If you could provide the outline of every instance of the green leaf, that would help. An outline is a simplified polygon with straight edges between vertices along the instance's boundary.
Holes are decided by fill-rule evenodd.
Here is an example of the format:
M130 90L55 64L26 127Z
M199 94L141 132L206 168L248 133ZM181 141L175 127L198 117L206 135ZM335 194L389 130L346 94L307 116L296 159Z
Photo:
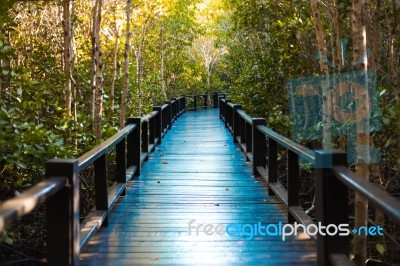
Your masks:
M379 253L380 253L383 257L385 253L385 249L384 245L383 245L379 243L377 245L376 243L376 248Z
M10 237L6 236L5 235L4 241L6 244L11 245L13 244L13 241Z

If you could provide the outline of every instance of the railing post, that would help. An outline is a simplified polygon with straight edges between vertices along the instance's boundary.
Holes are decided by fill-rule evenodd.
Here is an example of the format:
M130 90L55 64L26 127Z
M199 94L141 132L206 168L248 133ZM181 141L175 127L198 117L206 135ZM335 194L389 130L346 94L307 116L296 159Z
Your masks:
M214 93L213 96L213 108L218 108L218 93Z
M268 157L267 161L268 169L268 183L276 183L277 181L277 177L278 173L277 168L277 145L276 141L275 141L270 138L268 138ZM269 185L268 191L268 195L272 196L276 195L275 194Z
M194 111L198 110L197 109L197 95L194 95Z
M126 139L122 139L116 146L116 174L117 176L116 181L119 183L126 183ZM121 195L122 196L126 196L126 190L125 188Z
M128 134L127 139L127 163L128 167L135 166L137 167L134 176L139 176L141 172L141 164L140 160L141 152L141 118L127 118L127 120L126 124L136 124L136 128L131 132Z
M184 97L182 99L183 107L182 108L183 112L186 112L186 96L185 95L181 96Z
M175 121L177 117L178 112L177 109L177 98L172 98L171 104L172 106L172 121Z
M157 141L153 144L161 144L162 140L163 122L162 115L162 107L156 106L152 108L154 109L153 110L158 112L159 113L155 116L154 123L154 136Z
M265 168L266 164L266 136L258 130L257 126L265 126L267 121L263 118L253 118L252 121L252 130L253 136L252 141L253 163L253 175L255 176L259 176L259 174L256 168L259 166L261 166Z
M78 161L75 159L54 159L46 162L46 178L55 177L68 178L68 184L54 195L49 198L46 202L47 226L47 264L53 266L58 266L79 265L80 244L79 231L79 184Z
M143 121L142 120L141 137L141 147L142 151L148 154L149 152L149 134L148 125L149 121L147 120ZM146 156L146 161L148 160L148 156Z
M181 115L182 108L181 104L181 100L182 96L180 98L179 96L176 100L176 115L177 117Z
M246 148L245 153L251 153L252 151L252 138L253 134L252 129L253 129L251 124L250 124L244 119L243 119L245 127L245 132L246 130L245 137L245 142Z
M95 202L96 210L105 211L106 213L106 217L103 223L104 226L108 226L108 195L107 172L107 167L106 154L104 154L98 158L94 163L94 172L95 194Z
M315 163L316 191L316 206L317 222L324 226L344 224L348 224L348 189L346 185L342 183L332 175L331 170L333 166L343 165L347 165L347 156L345 152L337 150L330 151L324 150L317 150L315 153L316 159ZM341 236L337 235L318 235L317 239L318 265L333 265L329 257L333 254L340 253L349 255L350 242L348 236Z
M167 127L167 110L168 109L164 108L162 110L162 136L163 138L165 131Z
M205 94L203 95L204 99L204 109L207 109L208 107L208 94Z
M288 167L287 179L288 185L287 183L288 203L287 213L288 215L288 223L294 223L296 220L290 212L289 210L291 206L299 206L299 193L300 189L299 168L299 160L298 155L290 150L287 150L287 169Z
M219 113L220 119L223 119L223 114L224 102L222 97L219 97Z
M169 129L171 128L172 122L172 101L165 101L165 105L166 104L169 106L165 109L167 113L166 118L166 128Z
M238 104L235 104L233 107L233 141L234 143L238 143L237 137L240 136L240 116L237 112L238 109L242 109L242 106Z
M240 143L238 144L246 143L246 121L243 119L245 118L239 117L240 128L239 132L240 130ZM242 149L242 146L241 147Z
M225 101L225 111L224 109L225 117L224 115L225 120L225 124L228 129L229 129L229 126L231 126L231 115L232 115L230 106L228 104L232 101L228 99L226 100Z

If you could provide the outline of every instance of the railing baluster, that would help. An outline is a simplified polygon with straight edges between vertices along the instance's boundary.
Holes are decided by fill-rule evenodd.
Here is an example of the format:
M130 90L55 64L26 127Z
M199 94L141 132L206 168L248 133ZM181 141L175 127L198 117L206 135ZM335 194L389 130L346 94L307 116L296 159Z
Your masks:
M268 182L269 184L278 182L277 181L277 174L278 176L277 167L277 145L276 141L275 141L270 138L268 138L268 158L267 162L268 168ZM268 190L268 195L272 196L276 195L275 194L269 185Z
M172 98L171 104L172 106L172 121L175 121L177 114L177 98Z
M125 138L119 142L116 146L116 174L117 176L116 181L119 183L126 183L126 140ZM126 197L126 189L124 189L121 195Z
M223 98L221 97L219 97L219 115L220 119L223 119L223 109L224 105Z
M162 142L163 123L162 114L162 107L156 106L157 107L153 107L153 110L158 112L159 113L155 116L154 127L154 136L156 140L157 138L157 143L154 144L161 144Z
M52 196L46 201L47 231L47 264L53 266L58 266L79 265L79 254L80 250L79 235L79 184L78 161L74 159L56 159L46 162L46 178L55 177L67 177L69 184Z
M198 110L197 109L197 95L194 95L194 111Z
M133 131L128 134L127 141L127 165L128 167L135 166L137 167L134 176L139 176L141 172L141 165L140 161L141 151L141 118L128 118L127 120L127 124L136 124L137 126Z
M204 99L204 109L207 109L208 107L208 94L205 94L203 95Z
M234 143L237 143L237 137L240 136L240 116L237 112L237 110L242 108L242 106L237 104L236 103L233 107L234 111L233 109L233 139Z
M165 101L164 103L168 105L166 109L165 108L166 115L166 119L165 124L166 122L165 129L167 129L167 130L171 128L172 116L172 114L171 101Z
M293 216L289 211L290 207L293 206L298 206L300 205L299 198L300 184L299 173L299 159L297 154L289 150L287 150L287 182L288 206L287 211L288 209L288 223L294 223L296 220Z
M256 167L261 166L265 168L266 164L266 136L257 129L257 126L261 125L265 126L267 121L263 118L253 118L252 121L252 125L253 129L252 130L253 136L252 140L253 164L253 175L255 176L259 176L259 174L256 168Z
M225 100L224 115L226 129L227 127L229 130L230 116L231 112L230 112L229 108L230 110L228 103L231 101L229 100Z
M156 118L154 115L153 117L149 119L149 143L154 145L156 144L155 137L156 139L155 132L156 134L155 130L156 126L155 125ZM151 153L154 150L150 150Z
M143 152L146 153L147 153L146 160L146 161L148 160L149 146L149 134L148 125L148 121L142 121L141 136L141 147Z
M106 211L106 217L102 225L104 226L108 226L108 195L107 172L107 165L106 154L104 154L98 158L94 163L94 173L95 195L95 200L96 210L105 211Z
M340 224L348 224L348 205L349 198L347 186L334 177L331 172L332 166L347 165L347 156L345 152L336 150L331 151L321 150L315 151L315 157L316 197L316 207L317 221L321 223L322 226L326 226L330 224L334 224L338 226ZM318 265L332 265L330 259L330 255L344 253L348 258L350 246L350 241L348 236L341 236L337 235L318 235L317 239Z
M246 133L245 134L245 142L246 148L245 153L251 153L252 151L252 136L253 134L252 129L252 125L243 119L245 126Z
M214 93L213 96L213 108L218 108L218 93Z
M238 144L242 145L240 144L245 144L246 140L246 123L244 119L245 118L239 117L240 123L240 143ZM239 147L242 149L242 146Z

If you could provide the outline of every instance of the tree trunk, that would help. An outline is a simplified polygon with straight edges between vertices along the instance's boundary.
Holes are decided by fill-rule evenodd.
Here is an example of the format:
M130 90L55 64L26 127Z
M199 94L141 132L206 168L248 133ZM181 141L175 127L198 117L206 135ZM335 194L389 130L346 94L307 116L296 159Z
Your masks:
M96 90L96 63L95 59L96 53L96 33L95 35L96 29L96 24L97 4L97 0L93 0L93 4L91 17L90 22L91 20L91 37L92 50L91 52L92 60L91 87L91 95L89 111L93 126L94 129L95 112Z
M356 114L357 126L356 124L357 136L356 172L358 176L368 181L369 179L369 163L370 159L369 148L370 141L369 134L369 100L368 93L359 93L356 97L357 102L360 107L358 112ZM368 77L367 73L368 67L366 30L366 26L365 24L366 0L354 0L353 2L351 19L352 23L353 49L353 58L354 62L362 58L361 63L355 66L355 70L364 71L363 78L363 86L366 92L368 92ZM356 192L355 205L355 228L368 225L368 202L357 193ZM366 251L367 237L363 235L354 235L353 246L354 260L357 265L365 265L366 259Z
M334 62L336 66L338 73L342 73L342 72L344 68L344 49L342 40L343 32L343 22L341 16L341 11L339 7L340 0L333 0L333 4L332 8L334 13L334 26L336 34L336 61ZM341 150L346 150L347 143L347 139L345 134L344 134L339 137L339 146ZM342 82L339 85L339 94L342 95L345 93L345 89ZM339 114L334 114L340 117L342 116Z
M138 71L137 76L138 74L138 115L141 116L142 114L142 87L144 79L144 62L142 53L140 50L137 62L138 66L137 71Z
M393 88L393 92L396 102L399 102L399 94L398 89L399 83L396 64L396 59L395 40L396 30L398 25L397 16L397 5L396 0L392 0L393 14L393 18L389 18L393 20L393 24L390 35L389 40L389 71L391 80L391 84Z
M65 85L64 83L65 91L65 102L66 112L69 117L72 113L71 109L72 97L72 83L71 79L72 75L72 36L71 13L71 4L72 4L70 0L63 0L63 20L64 40L64 44L63 59L64 63Z
M110 88L110 106L112 110L114 109L115 105L115 85L117 74L117 61L118 57L119 37L119 30L117 26L117 24L115 21L115 31L116 33L114 46L113 53L112 75L112 78Z
M329 17L330 35L331 55L331 62L334 64L336 64L337 60L337 56L336 51L337 53L337 48L336 46L337 44L335 36L337 35L336 29L335 24L336 26L336 14L337 16L335 5L335 1L333 0L329 8Z
M103 0L96 0L94 11L94 21L93 19L94 27L93 35L94 43L93 41L94 47L93 46L94 55L93 62L94 69L93 74L94 72L94 88L95 92L94 125L94 134L97 142L101 140L101 130L103 107L103 97L104 93L102 85L102 63L101 59L100 38L101 16L101 12L102 8Z
M126 31L125 47L124 54L124 73L123 86L121 100L120 113L120 117L119 126L121 129L125 126L126 112L128 98L129 76L129 56L131 47L130 46L130 35L131 37L130 28L130 24L131 4L131 0L127 0L126 7L126 24L127 22Z
M166 88L165 80L164 75L165 70L164 67L165 54L164 39L164 27L162 24L160 33L161 45L161 88L162 94L164 98L164 101L167 101Z
M329 68L327 62L327 49L325 39L325 35L322 26L320 18L320 11L318 3L318 0L310 0L312 15L314 21L314 25L320 57L319 63L322 74L326 76L325 82L323 82L322 87L322 92L323 102L322 109L323 115L322 119L323 125L323 149L332 149L331 123L331 119L330 112L327 101L329 93L329 80L327 76L329 75Z
M373 26L373 31L371 35L372 49L371 68L375 70L377 78L379 75L380 62L379 60L380 56L379 49L380 25L381 21L381 10L382 0L376 0L376 6L374 11ZM383 183L381 177L381 173L379 165L377 162L372 163L370 168L371 172L371 181L382 188L383 188ZM375 209L375 223L383 227L385 220L382 211ZM381 241L384 239L380 236L376 236L376 242ZM372 146L374 146L374 141L371 135L370 144Z

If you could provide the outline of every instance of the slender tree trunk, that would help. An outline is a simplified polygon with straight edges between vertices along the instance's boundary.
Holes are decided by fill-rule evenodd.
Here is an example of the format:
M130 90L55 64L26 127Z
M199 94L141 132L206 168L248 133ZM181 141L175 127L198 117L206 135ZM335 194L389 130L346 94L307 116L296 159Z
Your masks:
M94 130L94 134L97 142L101 140L101 130L103 107L103 97L104 93L102 85L102 67L100 41L101 14L103 0L96 0L95 8L94 27L95 31L94 32L94 59L93 57L94 63L94 83L95 95Z
M12 79L11 73L12 69L10 58L7 56L0 60L0 76L2 72L4 77L0 78L0 99L4 99L3 98L4 95L7 91L11 93ZM0 33L1 35L5 36L5 40L9 45L11 42L11 36L10 29L7 27L0 29ZM8 73L6 74L3 73Z
M65 104L67 115L71 116L72 113L71 109L72 95L72 83L71 79L72 73L72 55L71 51L72 45L71 14L71 0L63 0L63 17L64 39L64 44L63 59L64 63L65 85L64 83L65 91Z
M139 55L137 63L138 63L138 103L138 115L141 116L142 114L142 87L144 79L144 62L142 52L139 52Z
M393 24L390 35L389 40L389 70L393 92L396 102L399 102L399 83L396 62L397 56L396 58L395 41L396 30L398 25L398 21L397 14L398 10L396 0L392 0L393 13L393 17L390 18L391 21L393 18Z
M380 56L379 49L380 25L381 21L381 10L382 0L376 0L376 6L374 11L373 26L373 33L371 34L372 48L371 68L375 70L377 78L379 75L380 62L379 60ZM380 169L379 164L374 162L372 163L370 168L371 172L371 178L372 182L379 186L383 188L383 183L381 177L381 173ZM375 222L379 225L383 227L385 220L382 211L375 209ZM374 146L374 141L371 135L370 144L372 146ZM380 236L377 236L376 241L381 241L384 239Z
M160 33L161 45L161 90L165 101L167 100L166 89L166 87L164 75L165 70L164 67L165 54L164 39L164 27L162 24Z
M331 62L334 64L336 64L337 60L337 56L336 51L337 53L337 49L336 45L337 45L335 36L337 35L335 24L336 24L335 0L334 2L333 0L329 7L329 23L331 36L330 34L331 55Z
M117 74L117 63L118 51L119 41L119 37L117 34L114 45L113 58L112 74L112 78L110 88L110 105L111 109L114 109L115 107L115 85Z
M335 63L339 72L342 72L344 64L344 58L342 46L343 28L343 24L341 16L341 12L338 5L339 1L340 0L333 0L333 6L335 14L334 19L335 17L335 21L336 41L336 57L337 61Z
M115 105L115 85L117 74L117 61L118 57L119 37L119 30L117 24L117 20L115 15L114 13L115 27L115 33L116 33L114 45L113 54L112 72L112 76L110 88L110 106L112 110L114 109Z
M331 123L331 119L330 112L327 101L329 93L329 80L327 76L329 75L329 68L326 60L320 59L319 63L322 74L326 76L325 82L322 85L322 92L323 102L322 109L323 115L322 119L323 125L323 149L332 149ZM325 36L320 18L321 16L319 7L318 0L310 0L312 15L314 22L314 26L316 34L318 49L319 49L320 57L327 59L327 49L325 40Z
M129 76L129 56L131 47L130 46L130 38L131 34L130 29L130 24L131 4L131 0L127 0L126 7L126 24L127 22L126 29L125 47L124 54L124 73L123 84L121 100L120 111L120 117L119 126L121 129L125 126L126 112L128 98Z
M75 134L72 137L72 144L75 149L76 149L78 144L77 139L77 130L76 132L77 124L77 115L78 117L77 110L77 91L76 84L73 78L74 60L75 47L74 38L74 22L73 18L75 13L75 5L74 1L71 1L71 10L70 14L71 20L71 24L70 30L71 34L71 38L70 55L71 55L70 68L71 69L70 76L72 94L71 97L72 97L71 102L72 116L74 123Z
M343 29L343 22L341 16L341 12L339 8L340 0L333 0L333 4L332 8L334 13L334 26L336 34L336 61L334 62L337 68L338 73L342 73L342 72L344 68L344 53L342 45ZM345 134L342 134L339 138L339 146L341 150L346 150L347 143L347 139ZM344 94L345 90L343 83L339 83L339 94L342 95ZM338 117L341 118L341 115L337 113Z
M92 0L93 2L92 12L91 17L91 36L92 52L91 54L92 58L91 89L91 95L89 112L92 120L93 126L94 128L95 113L96 91L96 63L95 59L96 53L96 33L95 35L96 29L96 24L97 4L97 0Z
M358 176L368 181L369 179L369 162L370 158L369 149L370 140L369 135L369 100L368 93L355 93L358 106L360 106L359 110L356 114L357 123L356 127L357 133L357 153L356 172ZM354 0L353 3L351 19L352 23L353 49L353 60L356 61L363 57L363 61L355 67L355 70L364 71L363 86L365 91L368 92L368 77L367 72L368 68L367 47L366 25L365 24L366 0ZM355 228L359 228L362 226L367 226L368 218L368 202L357 193L356 192L355 205ZM367 237L363 235L354 235L353 246L354 260L357 265L365 265L366 259L366 251Z

